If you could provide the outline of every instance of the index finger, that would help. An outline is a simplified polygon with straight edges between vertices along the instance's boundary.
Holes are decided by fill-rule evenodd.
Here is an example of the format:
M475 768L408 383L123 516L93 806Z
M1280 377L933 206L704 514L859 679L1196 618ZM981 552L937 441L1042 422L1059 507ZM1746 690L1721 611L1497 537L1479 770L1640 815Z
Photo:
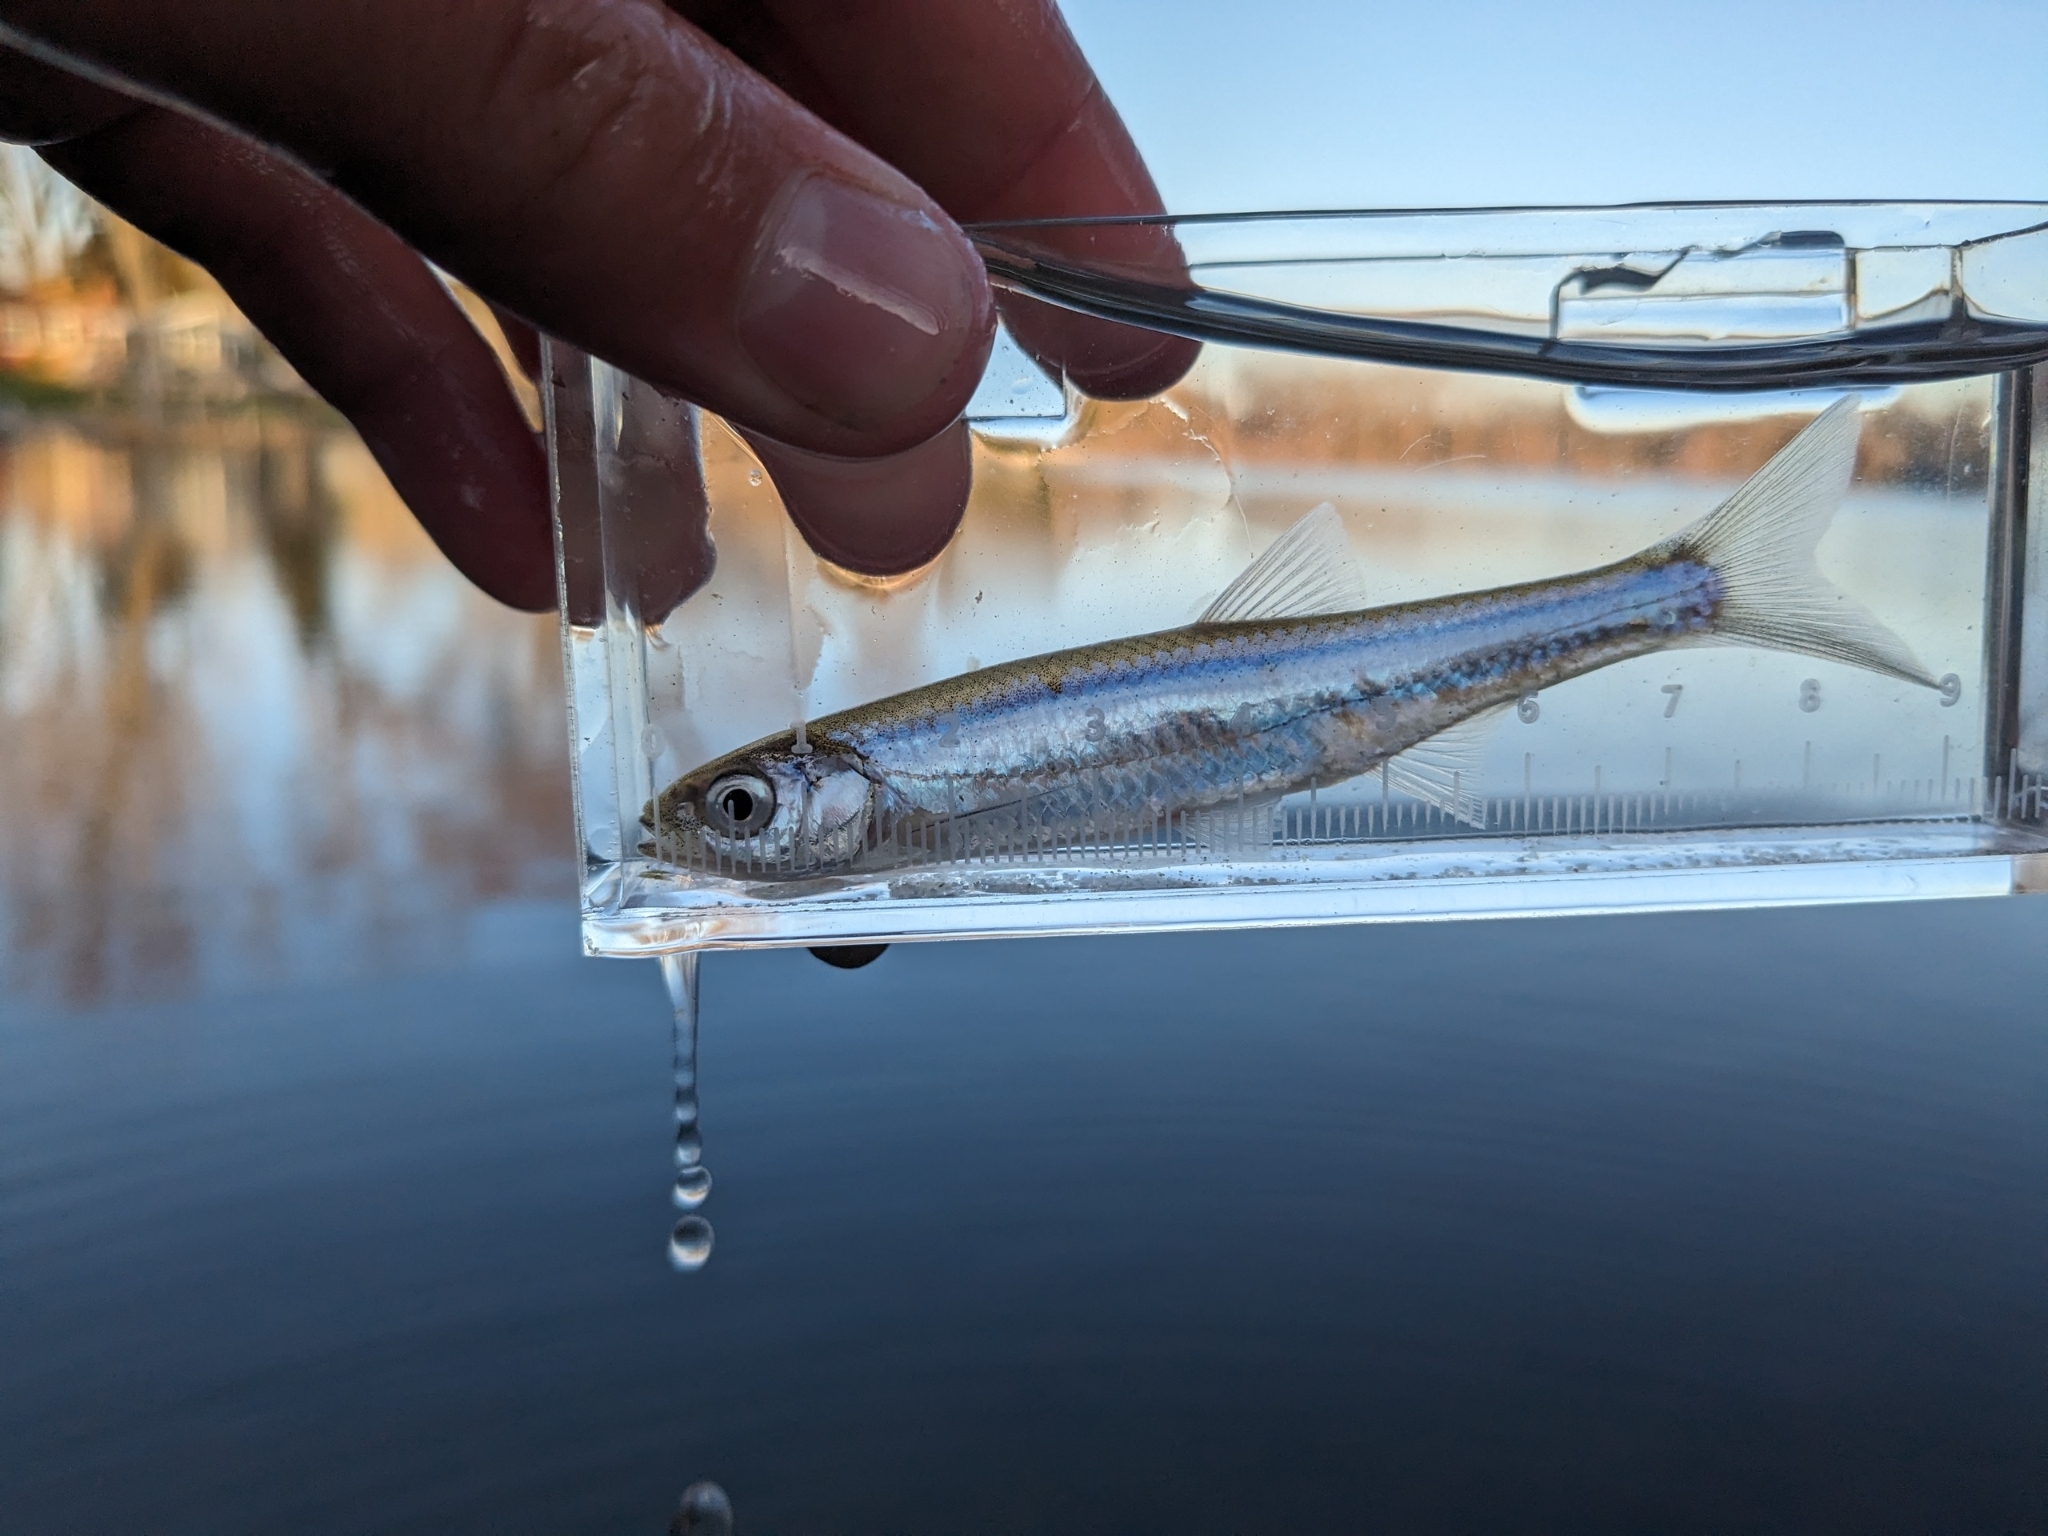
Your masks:
M287 152L481 292L638 376L797 447L863 458L911 448L944 429L973 389L986 357L993 310L981 262L949 217L907 177L780 93L690 23L645 0L194 0L0 0L0 34L39 54L226 123Z

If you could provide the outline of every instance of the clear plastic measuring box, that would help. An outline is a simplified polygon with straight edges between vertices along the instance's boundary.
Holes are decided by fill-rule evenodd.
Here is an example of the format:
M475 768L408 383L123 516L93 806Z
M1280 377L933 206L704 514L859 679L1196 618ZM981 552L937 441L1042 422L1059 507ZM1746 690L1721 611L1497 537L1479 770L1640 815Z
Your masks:
M548 398L588 947L620 956L731 946L1984 895L2048 886L2048 525L2030 469L2048 417L2048 206L1922 203L1302 215L998 225L973 231L1000 291L1201 341L1193 369L1152 400L1100 402L1047 375L1004 333L970 409L973 486L959 530L937 561L879 581L822 560L784 517L773 479L726 423L562 347L550 352Z

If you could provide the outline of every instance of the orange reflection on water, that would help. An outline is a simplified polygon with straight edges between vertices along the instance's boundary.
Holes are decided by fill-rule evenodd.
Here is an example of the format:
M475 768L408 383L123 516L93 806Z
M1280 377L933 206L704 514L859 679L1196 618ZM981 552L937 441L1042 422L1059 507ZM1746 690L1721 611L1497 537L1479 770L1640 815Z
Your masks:
M559 651L552 619L516 615L472 591L431 548L354 438L306 412L288 409L153 424L119 416L35 419L0 438L0 913L8 987L80 1003L427 965L468 950L504 913L562 911L558 942L572 943L573 877Z

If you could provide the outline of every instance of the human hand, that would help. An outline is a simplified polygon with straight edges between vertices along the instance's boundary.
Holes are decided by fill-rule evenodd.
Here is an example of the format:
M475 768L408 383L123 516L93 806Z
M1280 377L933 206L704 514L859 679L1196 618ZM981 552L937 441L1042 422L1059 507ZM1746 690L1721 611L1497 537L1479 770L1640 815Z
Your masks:
M113 210L208 269L307 382L352 422L430 535L464 573L502 602L539 611L555 604L544 460L491 352L426 266L423 255L491 300L531 369L534 326L734 421L756 447L805 537L828 558L874 574L911 569L944 548L967 496L967 440L957 415L980 377L998 305L1023 345L1086 392L1118 399L1162 389L1188 367L1193 344L991 294L979 261L953 221L1159 211L1157 189L1050 0L476 0L0 0L0 137L36 144L56 167Z

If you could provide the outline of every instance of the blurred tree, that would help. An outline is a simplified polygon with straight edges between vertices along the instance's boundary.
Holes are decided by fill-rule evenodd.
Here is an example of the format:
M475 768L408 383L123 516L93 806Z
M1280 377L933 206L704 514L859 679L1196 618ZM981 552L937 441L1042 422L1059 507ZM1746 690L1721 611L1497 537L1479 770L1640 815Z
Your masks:
M67 275L72 261L84 251L96 232L95 209L81 192L49 168L34 151L17 145L0 145L0 289L19 294Z

